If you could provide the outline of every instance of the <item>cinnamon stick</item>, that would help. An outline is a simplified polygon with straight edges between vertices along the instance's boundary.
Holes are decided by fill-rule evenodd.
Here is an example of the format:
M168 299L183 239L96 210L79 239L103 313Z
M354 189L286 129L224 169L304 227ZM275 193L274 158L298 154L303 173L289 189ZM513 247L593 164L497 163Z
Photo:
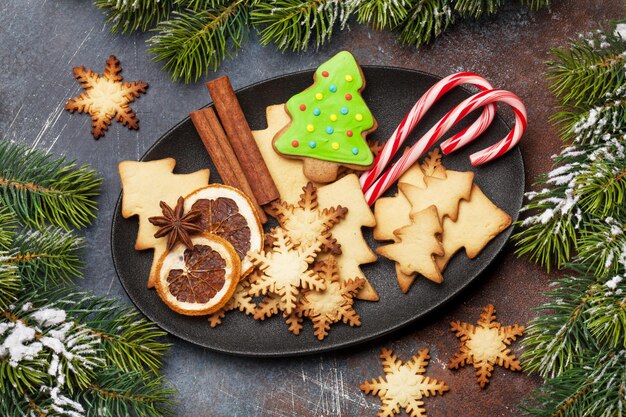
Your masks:
M242 191L250 199L258 214L260 219L263 224L267 222L267 217L259 205L224 131L218 120L217 116L212 108L205 108L190 113L190 117L224 184L234 187Z
M263 206L279 198L279 193L259 150L233 89L227 76L223 76L207 83L207 87L212 98L221 122L252 191L259 205Z

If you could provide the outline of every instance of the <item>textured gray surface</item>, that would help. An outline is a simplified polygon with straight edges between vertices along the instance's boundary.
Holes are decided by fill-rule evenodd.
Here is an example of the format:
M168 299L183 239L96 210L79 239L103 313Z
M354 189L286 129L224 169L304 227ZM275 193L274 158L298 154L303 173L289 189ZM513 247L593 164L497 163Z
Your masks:
M88 241L86 277L81 286L127 302L127 298L115 274L110 256L109 237L112 211L120 190L116 164L123 159L138 159L155 140L194 109L205 105L209 99L202 81L188 86L173 83L147 55L144 35L117 36L110 34L99 11L86 0L17 0L0 2L0 137L45 149L94 166L106 179L99 201L101 210L96 223L85 232ZM497 368L490 387L482 392L474 381L472 369L450 372L444 365L459 345L448 329L449 320L476 321L482 306L494 302L503 323L526 323L533 315L531 308L541 302L540 292L546 289L547 276L524 260L516 259L510 246L500 261L472 289L437 316L365 347L326 355L282 360L253 360L220 355L172 338L174 346L164 372L180 392L178 416L375 416L379 399L364 396L357 387L363 380L382 374L377 356L381 346L393 347L404 360L419 348L431 347L431 376L445 380L452 389L447 395L426 400L430 416L517 416L516 405L539 381ZM528 103L530 126L522 147L529 179L550 167L550 157L561 145L547 122L553 103L542 75L548 49L563 44L568 37L596 26L596 22L623 15L622 1L560 1L552 10L532 14L515 4L494 18L475 23L458 25L428 48L399 47L391 33L377 33L354 24L351 31L335 35L331 46L299 56L260 47L254 34L233 62L228 60L219 72L208 78L227 73L236 88L277 75L313 67L341 49L350 49L363 64L391 65L428 71L443 76L462 69L480 72L495 85L513 90ZM100 72L110 53L120 58L127 81L139 79L151 83L148 92L133 105L140 120L140 131L130 131L115 122L105 137L96 142L91 138L88 116L72 115L62 109L66 101L81 91L72 76L72 67L82 65Z

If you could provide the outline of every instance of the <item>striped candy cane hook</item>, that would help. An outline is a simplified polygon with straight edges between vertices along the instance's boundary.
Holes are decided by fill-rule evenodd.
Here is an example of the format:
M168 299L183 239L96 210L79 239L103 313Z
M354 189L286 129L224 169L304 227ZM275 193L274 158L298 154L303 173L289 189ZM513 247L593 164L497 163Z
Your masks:
M460 85L471 84L483 91L489 90L493 88L489 82L477 74L469 72L461 72L445 77L430 88L418 101L398 126L377 156L371 169L361 175L360 180L363 191L367 191L381 174L415 127L432 106L449 91ZM452 139L456 142L467 143L480 134L489 126L495 117L496 105L487 105L479 119L469 127L455 135Z
M367 201L371 205L411 166L438 140L462 119L478 108L500 102L507 104L512 107L516 119L515 124L507 136L495 144L470 156L472 166L480 165L490 161L506 153L520 141L527 124L527 118L526 109L522 101L513 93L503 90L487 90L479 93L467 99L447 114L420 139L364 193ZM449 154L473 141L479 134L462 138L458 135L445 141L442 145L443 154ZM482 133L483 129L476 129Z

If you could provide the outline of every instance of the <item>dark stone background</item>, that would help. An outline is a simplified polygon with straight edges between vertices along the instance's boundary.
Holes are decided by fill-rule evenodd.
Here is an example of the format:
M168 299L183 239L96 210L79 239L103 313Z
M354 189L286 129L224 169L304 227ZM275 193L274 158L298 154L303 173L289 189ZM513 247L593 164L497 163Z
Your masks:
M119 160L139 158L161 135L195 109L209 102L203 80L188 86L172 82L146 52L146 34L111 35L100 11L84 0L21 0L0 3L0 137L34 146L92 165L104 176L99 215L93 226L85 230L88 246L83 287L128 302L114 270L110 253L110 224L114 205L120 191L117 167ZM375 416L379 405L378 397L364 396L358 388L360 382L383 373L377 356L382 346L394 348L402 359L409 359L416 349L431 348L430 376L447 381L450 393L425 400L429 416L519 416L516 406L540 383L539 379L497 368L488 388L482 391L474 381L472 367L450 372L445 364L458 347L457 339L448 331L450 320L476 321L483 305L494 303L503 324L526 323L534 316L533 307L540 305L549 277L537 267L515 256L510 243L497 264L469 290L435 317L366 346L318 356L277 360L258 360L226 356L171 338L174 346L164 368L168 378L180 392L177 416L305 416L309 417ZM549 10L532 13L513 2L495 17L457 25L430 46L418 50L397 44L394 34L374 32L353 22L350 30L335 35L330 46L301 55L283 54L271 47L262 48L254 34L234 60L225 62L220 71L207 77L229 74L235 89L277 75L313 67L342 49L350 49L362 64L382 64L422 70L442 76L461 70L477 71L497 86L512 90L526 101L529 115L529 127L521 149L526 162L528 182L551 166L550 156L562 145L547 119L555 108L544 73L548 50L566 43L567 39L597 27L600 22L624 16L621 0L589 1L560 0ZM70 114L62 109L67 99L78 94L81 89L72 76L72 67L83 65L100 73L109 54L115 54L121 61L127 81L139 79L151 83L148 92L133 105L140 120L140 131L130 131L115 122L105 137L96 142L90 137L90 117ZM516 342L514 352L521 352Z

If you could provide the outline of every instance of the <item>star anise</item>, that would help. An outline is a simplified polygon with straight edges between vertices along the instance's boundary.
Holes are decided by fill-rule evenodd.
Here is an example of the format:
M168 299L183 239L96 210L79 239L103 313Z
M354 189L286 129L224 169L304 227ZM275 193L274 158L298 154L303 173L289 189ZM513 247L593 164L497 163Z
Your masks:
M199 220L201 213L199 210L191 210L186 214L184 214L184 198L180 196L174 209L161 200L160 204L162 210L163 216L155 216L148 219L151 223L159 228L154 236L157 238L167 236L167 251L171 250L177 242L182 242L187 248L192 249L193 245L190 235L204 232L202 227L195 223Z

